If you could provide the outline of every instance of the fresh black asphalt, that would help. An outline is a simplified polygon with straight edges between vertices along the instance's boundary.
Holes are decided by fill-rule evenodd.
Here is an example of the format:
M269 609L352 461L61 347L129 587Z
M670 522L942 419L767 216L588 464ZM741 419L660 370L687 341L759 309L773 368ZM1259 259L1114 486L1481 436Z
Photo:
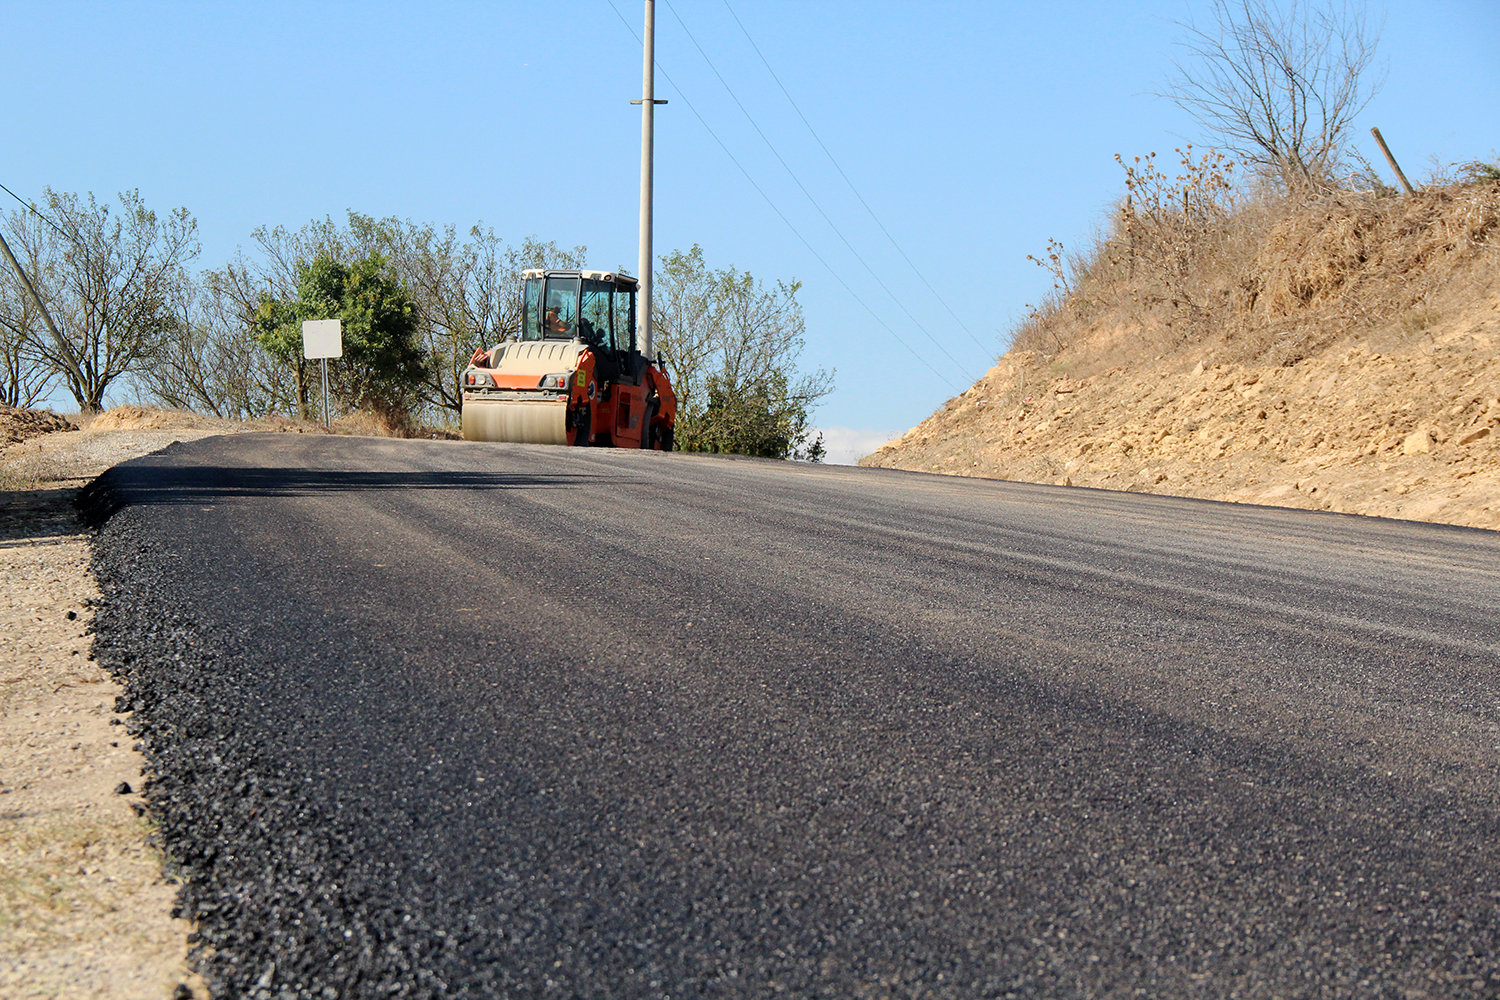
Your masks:
M102 586L95 652L127 685L121 704L154 769L146 792L200 935L199 966L219 997L1440 997L1500 995L1500 849L1496 762L1500 759L1500 534L1441 526L884 471L626 451L243 434L184 444L113 469L86 492Z

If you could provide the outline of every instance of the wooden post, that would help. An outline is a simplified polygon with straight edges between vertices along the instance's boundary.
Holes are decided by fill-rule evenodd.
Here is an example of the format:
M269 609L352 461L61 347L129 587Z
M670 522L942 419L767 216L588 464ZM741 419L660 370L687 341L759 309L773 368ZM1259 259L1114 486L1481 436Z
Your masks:
M1399 166L1388 147L1378 128L1372 126L1371 131L1385 157L1407 194L1412 195L1416 193Z

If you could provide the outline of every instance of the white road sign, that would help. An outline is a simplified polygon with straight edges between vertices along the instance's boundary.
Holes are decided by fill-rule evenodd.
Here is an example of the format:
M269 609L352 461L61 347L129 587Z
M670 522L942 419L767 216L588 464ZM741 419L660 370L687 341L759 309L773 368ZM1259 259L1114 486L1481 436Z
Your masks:
M304 350L304 357L308 359L331 358L339 358L343 355L341 320L326 320L304 321L302 327Z

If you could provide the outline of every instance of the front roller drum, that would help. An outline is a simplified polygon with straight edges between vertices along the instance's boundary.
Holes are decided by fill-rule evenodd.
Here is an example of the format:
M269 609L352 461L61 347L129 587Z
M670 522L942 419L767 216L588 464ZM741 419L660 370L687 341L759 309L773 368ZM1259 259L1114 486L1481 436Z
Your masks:
M462 410L462 438L472 441L549 444L569 444L568 408L565 401L530 402L526 401L465 401Z

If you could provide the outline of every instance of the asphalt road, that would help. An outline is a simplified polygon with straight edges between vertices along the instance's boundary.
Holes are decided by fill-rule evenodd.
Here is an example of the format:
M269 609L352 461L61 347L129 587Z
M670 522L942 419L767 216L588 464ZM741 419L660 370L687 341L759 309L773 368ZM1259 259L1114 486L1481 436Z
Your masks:
M117 467L92 492L104 591L96 652L129 683L125 704L157 770L148 795L187 880L183 906L201 925L204 968L223 996L892 997L1444 997L1500 994L1500 882L1496 766L1500 753L1500 535L1477 530L1157 497L846 468L605 450L245 434L204 440Z

